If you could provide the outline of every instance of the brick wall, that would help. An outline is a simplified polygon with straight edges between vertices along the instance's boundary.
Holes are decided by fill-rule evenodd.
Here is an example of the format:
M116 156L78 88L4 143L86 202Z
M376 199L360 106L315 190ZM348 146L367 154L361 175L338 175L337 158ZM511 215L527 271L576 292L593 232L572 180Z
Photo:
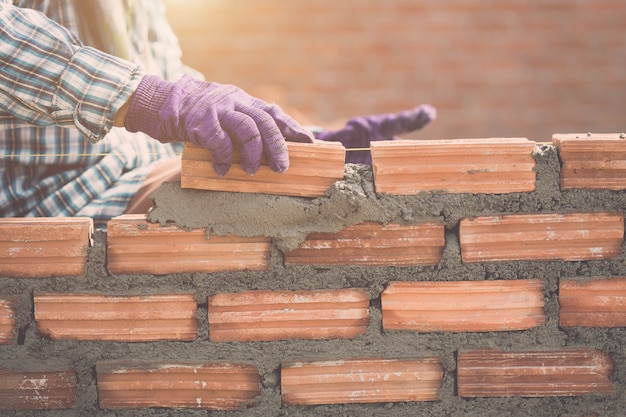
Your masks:
M362 0L348 2L324 1L237 1L167 0L168 13L183 46L185 61L216 81L236 84L251 92L288 107L299 109L317 123L328 123L355 115L396 111L422 103L431 103L439 109L439 120L425 131L409 135L413 138L441 138L523 136L539 141L548 140L553 132L624 131L623 111L626 88L626 39L623 35L622 17L626 14L626 3L619 0L484 1L444 0L435 2L396 0L381 2Z
M125 216L110 221L107 231L92 231L88 219L0 219L0 413L4 416L151 416L188 415L257 416L399 416L414 415L447 416L619 416L626 400L626 274L624 234L625 181L620 173L626 156L620 135L589 136L585 135L556 135L553 145L530 146L519 139L501 139L502 143L523 144L529 162L514 145L500 152L497 162L485 167L483 141L477 141L473 153L464 139L440 143L438 155L414 148L414 142L385 144L373 150L374 169L360 181L386 180L395 163L394 152L422 155L443 178L459 178L461 171L475 179L475 189L406 190L403 186L379 196L417 218L398 223L365 222L334 233L312 233L293 250L284 249L267 240L231 235L206 238L205 230L147 222L143 216ZM189 197L204 194L173 185L178 197L171 205L188 209ZM484 184L508 174L512 179L524 177L522 192L517 181L502 181L494 194ZM414 184L409 169L403 181ZM157 210L167 202L157 199ZM453 159L460 152L467 158Z

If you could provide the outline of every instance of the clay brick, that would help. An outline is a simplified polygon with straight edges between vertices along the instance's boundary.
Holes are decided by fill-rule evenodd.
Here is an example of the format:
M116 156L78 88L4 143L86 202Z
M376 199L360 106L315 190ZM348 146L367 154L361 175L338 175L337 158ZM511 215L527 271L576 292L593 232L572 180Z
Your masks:
M281 369L282 402L287 405L309 405L355 403L434 401L439 401L443 377L443 369L439 358L397 359L364 358L363 359L283 363Z
M86 266L88 249L91 244L91 237L93 230L93 222L91 218L68 218L61 217L57 218L6 218L0 219L0 276L27 278L62 276L78 276L83 274Z
M561 162L561 168L560 183L561 189L570 189L574 188L593 189L626 190L626 139L620 137L620 133L614 134L553 134L553 144L557 148Z
M327 189L335 182L344 178L344 171L345 150L340 143L317 141L312 144L287 142L290 160L290 167L285 173L279 173L272 171L264 161L257 173L252 176L244 172L239 163L238 155L235 154L233 165L225 176L220 176L213 170L210 151L186 142L182 158L181 187L207 190L274 194L305 197L318 197L324 195Z
M535 143L524 138L491 138L487 139L427 140L404 140L373 142L371 148L376 192L397 195L411 195L426 191L439 191L447 193L497 194L517 192L529 192L535 190L536 174L534 170L535 162L533 155Z
M382 294L383 327L387 330L411 330L423 332L477 332L523 330L532 328L545 323L543 284L540 279L522 279L516 280L449 282L391 282Z
M476 262L529 260L565 260L569 261L610 259L620 254L624 235L624 216L622 212L594 212L596 213L544 214L523 214L501 215L463 219L460 223L460 241L462 260L469 263Z
M82 340L136 342L163 340L173 340L182 341L195 339L197 335L197 303L194 294L167 294L124 296L116 296L96 294L88 294L36 293L34 297L34 315L38 331L54 340L65 339Z
M15 300L12 298L0 298L0 344L11 344L14 342L16 331L16 313Z
M75 404L76 388L76 372L68 366L58 364L35 363L31 361L17 360L10 361L0 361L0 410L45 410L73 408Z
M336 290L302 291L254 291L235 294L218 294L209 298L208 307L210 337L213 342L238 341L268 341L290 339L317 339L354 338L365 333L369 324L369 300L366 292L358 289L340 289Z
M429 221L418 225L392 224L382 225L378 223L368 222L347 227L337 233L312 233L294 250L284 254L284 264L340 265L387 266L436 265L441 259L445 242L445 234L444 225L438 221Z
M188 408L212 410L235 410L252 404L253 399L260 394L260 374L254 365L223 362L193 363L179 362L167 363L133 362L113 361L96 363L97 382L100 407L106 409L134 409L154 407L177 408Z
M107 227L107 266L110 273L117 274L129 274L140 273L155 274L235 271L244 270L266 270L269 266L271 238L264 237L212 236L207 240L205 229L188 230L174 226L162 226L147 221L144 215L123 215L109 221Z
M574 326L583 327L626 327L626 277L620 277L602 278L596 277L594 278L567 278L560 281L559 289L560 321L561 326L570 327Z
M613 392L613 385L609 378L613 370L613 363L608 355L594 348L565 348L561 350L528 352L507 352L492 350L461 351L458 355L457 373L458 395L462 397L509 397L513 396L532 397L563 396L577 396L589 394L607 394Z

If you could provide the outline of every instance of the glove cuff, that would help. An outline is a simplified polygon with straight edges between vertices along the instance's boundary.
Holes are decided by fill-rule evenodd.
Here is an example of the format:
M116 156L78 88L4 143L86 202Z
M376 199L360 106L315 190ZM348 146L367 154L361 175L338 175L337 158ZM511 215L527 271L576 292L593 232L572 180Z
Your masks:
M160 121L159 112L163 107L172 89L173 84L153 75L146 75L141 80L131 99L124 124L126 129L130 132L143 132L153 138L164 142L169 141L160 137L159 133Z

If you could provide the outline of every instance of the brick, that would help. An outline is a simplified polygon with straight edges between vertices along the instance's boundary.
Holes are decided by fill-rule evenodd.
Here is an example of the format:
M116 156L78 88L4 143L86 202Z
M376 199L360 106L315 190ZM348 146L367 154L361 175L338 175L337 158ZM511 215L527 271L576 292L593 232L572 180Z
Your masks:
M289 169L283 173L278 173L271 170L267 164L263 162L260 169L252 176L244 172L239 163L238 155L235 155L233 165L225 176L220 176L213 170L210 152L205 149L186 143L182 158L181 187L217 191L242 192L284 195L306 197L316 197L323 196L327 190L334 182L343 179L344 173L345 150L340 143L316 141L312 144L288 142L290 165Z
M155 274L234 271L245 270L266 270L269 266L271 239L267 237L241 237L233 235L206 237L206 231L202 228L189 230L173 226L162 226L147 221L144 215L123 215L109 221L107 227L107 266L110 273L117 274L131 274L140 273Z
M252 404L254 398L260 394L260 374L254 365L223 362L192 363L188 362L162 363L146 362L108 361L96 363L98 394L100 407L106 409L136 409L153 407L176 408L187 408L213 410L235 410Z
M614 134L553 134L553 143L558 151L561 162L560 189L571 189L576 188L591 189L626 190L626 139L620 137L619 133Z
M354 338L365 333L369 324L369 299L365 290L355 289L340 289L335 290L301 291L253 291L234 294L218 294L209 298L208 307L210 337L213 342L239 341L269 341L291 339L319 339Z
M0 219L0 276L24 278L33 278L63 276L78 276L84 274L87 260L88 249L91 244L91 236L93 232L93 222L91 218L68 218L60 217L58 218L8 218Z
M382 294L383 329L388 330L410 330L424 332L479 332L525 330L545 323L543 283L538 279L447 282L391 282Z
M372 222L368 222L347 227L337 233L312 233L294 250L284 254L284 264L339 265L390 266L435 265L440 261L445 243L445 232L443 223L439 221L429 221L414 225L393 223L385 225Z
M439 358L402 359L363 358L361 359L317 361L311 362L291 362L283 363L281 369L281 383L283 403L287 405L305 405L392 402L439 401L443 377L443 369Z
M537 213L488 216L464 219L460 222L460 241L462 260L469 263L476 262L531 260L563 260L570 261L610 259L620 254L624 235L624 216L622 212L591 212L593 213L545 214Z
M16 333L16 315L17 313L14 298L0 298L0 344L12 344L14 341Z
M186 341L195 339L197 335L197 320L196 316L197 306L195 294L161 294L121 296L81 293L34 293L34 313L37 329L40 333L54 340L66 339L81 340L135 342L166 340Z
M64 364L56 363L37 363L27 360L0 361L0 410L45 410L73 408L75 404L76 388L76 375L74 370Z
M524 138L495 138L491 139L467 139L445 140L409 141L404 140L375 142L371 144L375 186L377 192L396 195L411 195L426 191L441 191L446 193L499 194L517 192L529 192L535 190L536 174L534 170L535 162L533 155L535 143Z
M569 278L561 279L559 286L560 324L565 327L626 327L626 277L617 277L605 278L596 277L592 278Z
M484 350L462 351L458 353L457 375L458 395L462 397L510 397L514 396L531 397L564 396L578 396L590 394L608 394L613 392L613 385L609 378L613 370L613 364L611 358L601 351L593 348L565 348L561 350L526 352L505 352L497 350Z

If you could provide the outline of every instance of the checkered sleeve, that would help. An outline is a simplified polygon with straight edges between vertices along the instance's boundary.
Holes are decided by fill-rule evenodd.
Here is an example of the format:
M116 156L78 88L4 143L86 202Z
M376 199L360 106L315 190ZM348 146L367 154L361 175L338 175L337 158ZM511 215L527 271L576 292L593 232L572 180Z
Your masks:
M84 45L66 29L35 10L15 7L3 2L0 6L0 125L27 125L77 127L90 141L99 141L110 131L116 111L131 97L144 72L139 66Z

